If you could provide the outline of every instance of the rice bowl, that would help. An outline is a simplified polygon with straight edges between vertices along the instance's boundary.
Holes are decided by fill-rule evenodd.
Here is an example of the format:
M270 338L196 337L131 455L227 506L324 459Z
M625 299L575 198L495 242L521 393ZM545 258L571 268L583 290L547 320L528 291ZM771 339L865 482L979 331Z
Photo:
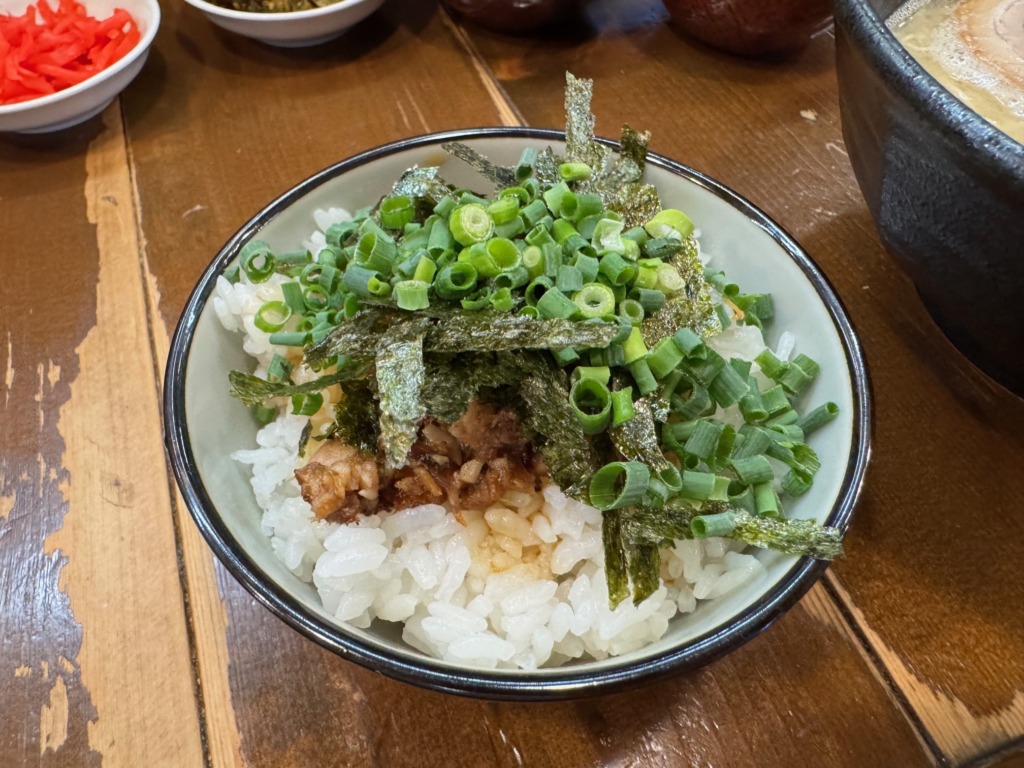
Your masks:
M547 580L486 586L449 610L443 600L429 599L412 606L400 590L375 608L378 618L409 616L404 641L398 628L364 618L367 596L344 580L374 570L368 566L395 542L419 538L418 551L443 548L462 531L446 530L442 509L420 508L398 519L369 520L353 531L310 531L302 509L287 509L295 493L280 493L279 482L268 484L264 501L277 493L281 503L267 506L264 530L249 485L249 472L229 458L258 444L283 451L297 425L278 424L282 434L257 433L246 410L218 390L226 369L245 366L243 351L223 332L211 301L218 277L255 233L282 249L309 236L315 210L341 205L353 208L380 193L409 165L438 163L438 144L456 137L497 159L512 163L524 144L557 144L560 134L542 131L487 129L415 139L382 148L329 168L283 196L236 235L209 268L192 296L175 337L166 388L168 444L177 477L196 522L232 572L273 610L313 639L346 657L394 677L440 689L503 698L557 697L636 682L659 673L703 664L763 628L811 585L824 564L767 552L743 555L713 540L700 543L701 551L673 553L664 566L680 582L657 600L634 607L584 628L584 592L600 596L600 570L576 569L572 583ZM802 348L815 352L827 373L818 385L840 404L842 417L823 452L830 460L810 493L799 501L801 513L844 529L848 523L867 461L868 402L865 375L857 343L831 290L795 244L758 211L708 179L662 158L652 157L648 171L668 202L692 212L704 229L705 245L748 282L785 296L788 316L778 327L795 329ZM557 571L593 557L594 511L566 500L549 486L538 499L512 498L490 516L511 531L529 521L526 546L531 535L543 542L556 530L583 551L590 536L591 556L562 553ZM434 582L448 599L475 578L473 558L453 552L443 561L464 570L460 581L450 567L431 574L423 567L418 585ZM736 583L730 592L679 617L697 590L705 596L725 591L713 577ZM336 556L361 537L365 558L362 564ZM537 669L546 662L578 660L585 652L587 660L552 669ZM397 581L416 579L412 547L409 564ZM270 466L275 462L242 453L242 458ZM493 634L495 623L507 625L505 638ZM572 617L556 605L574 602ZM617 634L606 627L615 620L623 625ZM231 430L196 425L231 424ZM295 462L285 451L278 463ZM458 168L445 172L459 182ZM751 244L761 255L750 260ZM425 653L448 658L432 661Z

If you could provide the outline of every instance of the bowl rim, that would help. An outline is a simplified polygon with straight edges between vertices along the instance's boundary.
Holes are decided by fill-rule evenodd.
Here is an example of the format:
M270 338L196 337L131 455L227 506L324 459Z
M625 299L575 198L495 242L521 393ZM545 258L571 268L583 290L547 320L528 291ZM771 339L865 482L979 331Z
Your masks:
M206 492L192 454L185 416L184 384L191 343L200 314L213 291L217 277L251 236L284 209L318 186L357 167L400 151L452 141L499 138L564 141L564 132L546 129L497 127L456 130L413 137L382 145L331 165L289 189L266 206L231 237L206 268L186 303L172 339L164 381L165 442L175 478L191 515L210 547L233 576L262 604L297 631L337 655L391 678L444 692L501 700L551 700L572 698L634 688L655 677L690 670L714 660L756 636L796 603L825 571L829 563L805 557L797 558L776 585L734 622L702 634L692 642L649 658L599 670L569 666L547 670L533 676L513 671L454 669L426 656L413 662L384 648L371 647L295 603L285 590L268 578L234 540ZM846 532L861 490L870 456L871 394L862 347L839 297L822 272L789 234L749 201L701 173L658 154L649 153L648 163L683 177L731 204L779 243L815 288L838 332L846 359L852 387L852 448L836 502L826 522ZM615 141L600 139L609 146L618 146Z
M249 21L286 21L298 19L308 19L331 15L341 10L358 6L375 0L340 0L328 5L315 8L296 11L276 12L239 11L214 4L205 0L184 0L190 5L206 13L224 18ZM380 4L384 0L376 0Z
M59 103L71 99L112 78L127 68L149 49L158 31L161 21L161 10L158 0L139 0L147 7L151 23L136 45L119 60L109 67L70 87L47 95L25 101L7 105L0 105L0 118Z
M910 105L917 114L958 140L960 146L982 155L985 167L998 175L1020 180L1024 166L1024 145L995 126L953 94L925 69L898 41L870 0L835 0L834 13L840 30L848 33L859 51L882 77L885 87L893 91Z

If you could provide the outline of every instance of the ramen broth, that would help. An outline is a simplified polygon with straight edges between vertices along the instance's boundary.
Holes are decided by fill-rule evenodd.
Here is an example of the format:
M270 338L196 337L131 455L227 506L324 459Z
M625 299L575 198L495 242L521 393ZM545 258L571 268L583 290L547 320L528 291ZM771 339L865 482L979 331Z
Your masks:
M1024 0L911 0L896 11L887 21L888 26L908 52L940 83L963 102L1005 133L1024 144Z

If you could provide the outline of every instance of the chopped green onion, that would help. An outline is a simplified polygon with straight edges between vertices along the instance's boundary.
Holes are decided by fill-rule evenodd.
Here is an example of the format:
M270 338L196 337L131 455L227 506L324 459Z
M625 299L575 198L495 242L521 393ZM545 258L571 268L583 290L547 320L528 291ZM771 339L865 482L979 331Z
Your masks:
M579 380L572 386L569 396L570 404L582 427L584 434L592 435L597 434L605 430L611 420L611 398L607 386L597 379L591 378L584 378Z
M628 262L620 255L613 252L609 252L600 259L599 268L599 273L604 275L611 281L613 285L622 286L627 284L636 276L637 270L635 266Z
M738 402L750 390L745 376L740 374L733 365L726 365L720 369L708 387L709 392L717 404L722 408L726 408Z
M639 302L644 310L645 314L650 315L656 312L663 307L666 301L666 295L662 291L640 288L633 291L631 295L635 295L635 299Z
M689 396L685 398L674 394L670 399L671 410L682 419L686 421L700 417L713 408L714 404L706 388L698 383L694 383Z
M644 309L640 302L632 299L626 299L619 304L618 309L618 315L623 318L633 326L639 326L643 320L645 315Z
M610 380L611 369L606 366L579 366L572 371L572 379L573 383L582 379L594 379L607 386Z
M716 537L729 537L736 529L736 519L733 513L727 511L722 513L695 516L691 521L691 531L695 538L702 539Z
M562 163L558 168L560 178L567 182L583 181L589 179L591 175L591 167L585 163Z
M556 280L556 287L564 293L568 294L577 292L583 288L583 281L582 274L578 268L570 265L562 265L559 269L558 276Z
M807 413L798 420L797 424L807 437L808 436L822 427L836 417L839 412L839 408L837 404L833 402L828 402L819 406Z
M716 477L713 473L687 470L681 472L681 487L678 494L685 498L701 501L707 500L715 491Z
M263 332L272 333L281 330L293 314L292 310L284 301L271 301L263 304L253 318L254 325Z
M537 301L536 306L542 317L568 319L574 316L579 310L577 304L556 288L550 286ZM537 284L537 280L530 284Z
M551 232L551 235L556 243L562 247L570 237L575 236L580 237L572 222L566 219L560 219L554 221Z
M429 306L429 299L428 294L429 282L414 280L399 281L394 288L394 296L397 306L401 309L411 311L424 309Z
M478 277L477 269L471 264L462 262L457 262L444 266L440 271L434 284L435 291L440 298L450 301L463 298L475 290Z
M615 307L615 300L613 291L608 287L599 283L587 283L575 294L572 301L584 318L603 317L612 313Z
M590 481L589 490L590 503L597 509L604 511L632 506L642 499L647 489L650 478L650 472L647 466L639 462L614 462L606 465L595 472Z
M270 335L269 340L271 344L283 346L303 346L308 339L309 334L307 332L289 331L278 331Z
M487 296L488 301L495 310L501 312L506 312L511 311L515 304L515 300L512 295L510 288L506 287L502 287L494 291Z
M273 407L261 404L252 405L252 413L257 422L264 425L268 424L277 418L277 409Z
M662 238L676 240L684 240L694 232L695 227L692 221L683 213L676 209L663 209L652 218L644 227L645 231L653 238Z
M746 458L732 459L731 465L740 481L747 485L755 486L760 483L771 482L774 477L774 473L767 457L763 455L757 455Z
M753 485L755 506L758 516L763 517L776 517L780 516L780 511L778 498L771 481L767 481Z
M702 339L689 328L683 327L674 334L673 339L687 358L699 357L703 359L706 355L706 348Z
M593 283L597 278L599 271L599 263L598 258L581 253L577 253L572 262L572 265L579 269L585 283Z
M628 386L623 389L611 392L612 416L612 426L615 427L633 418L636 413L633 403L632 394L633 396L632 387Z
M552 352L558 365L563 368L580 360L579 355L575 349L570 347L558 350L552 350Z
M533 232L538 226L546 234L550 237L547 229L539 224L548 213L547 208L543 200L538 199L531 202L520 210L519 214L527 226L531 227Z
M657 282L656 289L665 294L673 294L678 292L686 287L686 281L675 266L671 264L666 263L659 266L656 271Z
M671 337L665 337L655 344L648 356L648 365L656 378L663 379L676 368L683 359L683 354Z
M602 197L597 194L587 193L589 194L571 194L563 197L559 215L574 222L579 222L602 211L604 207Z
M776 385L761 393L762 403L766 412L769 417L774 417L792 409L792 407L781 385Z
M266 281L273 274L277 261L267 245L261 241L254 241L243 249L240 262L241 268L251 283L258 284ZM248 249L256 243L262 243L262 247Z
M634 327L631 331L630 335L624 343L625 361L627 365L643 358L647 355L648 351L639 328Z
M319 411L323 403L323 395L320 393L311 393L307 394L297 394L292 396L292 413L295 415L304 415L309 416L313 415Z
M643 396L649 394L657 389L657 382L650 370L645 358L641 358L627 365L638 388L638 390Z
M539 246L529 246L522 251L522 266L526 268L531 279L536 278L544 274L546 262L544 252Z
M494 227L494 222L484 206L478 203L469 203L455 208L451 213L449 220L449 227L454 240L465 247L484 241L492 235Z
M515 170L515 176L518 181L523 181L532 175L533 171L533 167L536 161L537 153L536 149L532 147L525 147L521 153L520 158Z
M487 211L490 215L494 224L499 225L504 224L513 220L519 215L520 204L518 198L509 196L499 198L487 206Z
M525 299L528 305L535 306L542 297L546 291L554 287L554 282L549 278L543 275L533 279L529 284L525 292Z
M544 192L542 196L546 204L552 215L559 216L564 199L569 196L574 196L567 184L564 181L554 185Z
M406 224L412 222L415 214L413 202L410 198L403 195L385 197L381 202L379 212L381 224L387 229L396 230L404 228Z

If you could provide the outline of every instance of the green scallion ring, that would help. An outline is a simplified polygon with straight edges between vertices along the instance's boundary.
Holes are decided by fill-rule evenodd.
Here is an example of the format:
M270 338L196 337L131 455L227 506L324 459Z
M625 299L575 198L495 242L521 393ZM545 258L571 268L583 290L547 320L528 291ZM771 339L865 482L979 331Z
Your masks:
M650 472L647 466L639 462L632 461L628 462L614 462L606 465L592 475L589 487L590 502L596 508L603 511L623 508L634 505L642 499L647 489L650 478Z
M584 434L592 435L600 433L606 429L611 419L612 410L610 393L606 385L596 378L581 378L571 388L569 398L570 404L582 427Z
M471 203L457 207L453 210L449 219L449 227L456 242L464 246L468 246L483 242L492 235L494 227L494 221L484 206L476 203Z
M323 404L323 395L320 393L310 393L308 394L300 394L292 396L292 414L299 415L311 416L318 412Z
M248 278L250 282L255 284L265 282L274 272L276 265L276 259L269 249L254 249L242 256L241 268Z
M615 300L614 293L611 288L600 283L586 283L573 297L573 301L579 309L582 316L586 318L599 317L615 313Z
M255 315L253 321L257 328L268 333L273 333L281 330L293 314L291 307L283 301L270 301L262 305Z

